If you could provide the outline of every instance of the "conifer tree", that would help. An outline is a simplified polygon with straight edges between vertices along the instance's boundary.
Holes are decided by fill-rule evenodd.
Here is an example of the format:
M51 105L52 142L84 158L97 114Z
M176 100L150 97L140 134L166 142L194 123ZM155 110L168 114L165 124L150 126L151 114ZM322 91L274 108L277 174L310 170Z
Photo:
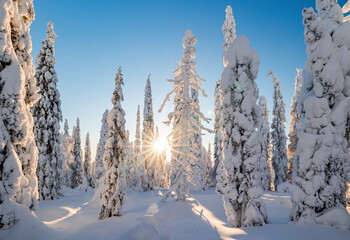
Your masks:
M273 117L271 127L272 131L271 134L272 154L272 158L271 160L273 168L275 172L275 181L274 183L276 190L279 184L287 181L287 157L286 144L287 140L285 132L285 128L284 123L286 122L285 115L285 105L282 94L279 80L274 72L268 72L267 77L272 76L274 89L273 96Z
M211 152L211 144L209 143L207 152L206 156L205 167L205 185L208 186L212 184L211 180L212 180L210 176L210 172L212 171L212 167Z
M290 114L291 118L289 134L288 133L289 138L288 151L288 179L291 180L292 163L298 140L297 137L298 124L300 119L300 116L297 111L298 100L302 84L302 78L303 70L299 68L297 68L297 76L295 80L295 89L294 94L292 98L291 109Z
M2 110L0 113L11 143L15 151L20 162L22 173L19 187L15 194L16 201L32 210L36 210L38 205L38 194L36 170L38 158L38 151L35 142L33 128L33 118L30 109L36 102L40 98L39 89L36 85L35 70L31 55L32 45L30 34L30 25L35 16L32 0L23 1L15 1L7 0L0 3L1 18L0 27L1 31L0 48L0 83L1 87L0 92L0 107Z
M262 150L262 154L265 160L261 167L263 167L262 171L261 186L262 186L264 190L274 190L274 184L275 174L271 161L271 140L270 135L269 114L269 110L267 105L267 101L266 97L262 95L259 99L259 105L261 109L262 113L262 122L260 130L262 139L262 143L261 146Z
M62 119L60 96L57 86L58 78L54 68L56 61L54 56L55 52L54 46L56 34L53 30L53 25L51 21L47 25L47 36L42 42L42 46L36 58L36 73L37 85L40 89L41 98L39 100L34 106L32 110L34 119L34 129L36 144L39 151L39 158L37 171L39 195L40 200L50 200L59 198L61 194L61 186L63 174L62 168L63 166L63 158L60 145L61 141L60 131L60 123Z
M73 142L74 140L73 149L73 155L74 159L72 163L70 165L71 170L72 168L71 184L71 188L76 188L83 184L83 176L82 155L81 144L80 127L80 123L79 118L77 118L76 125L73 130Z
M63 182L62 184L68 187L72 186L71 185L71 181L72 171L69 165L73 162L74 158L72 153L73 151L73 139L69 134L69 128L68 121L69 120L65 119L64 127L64 131L61 135L61 151L63 159Z
M146 82L144 102L143 120L142 143L142 149L143 159L145 166L146 171L142 179L142 185L143 191L153 190L154 179L155 165L155 161L152 146L153 141L154 143L154 125L153 110L152 97L150 77L151 75L150 73Z
M171 185L168 192L164 196L162 200L164 201L173 193L175 194L176 200L185 201L189 194L189 190L188 183L192 181L189 170L194 158L193 152L197 149L193 147L192 140L195 134L201 134L201 130L208 130L201 124L195 127L195 122L194 115L200 116L204 121L208 122L209 120L200 112L199 112L196 104L190 96L190 88L194 89L206 96L205 92L200 87L203 80L198 75L196 72L196 62L192 60L195 56L195 48L194 46L197 40L190 30L187 30L183 39L183 54L180 65L175 71L175 78L167 81L174 83L174 88L166 97L164 102L159 111L160 113L172 94L175 94L174 100L179 101L175 103L174 112L169 114L169 125L172 120L173 124L172 132L169 137L173 137L173 157L172 167L176 169L174 172L175 179L171 179Z
M224 174L224 172L218 169L219 164L222 159L222 139L220 127L221 127L220 122L221 117L222 101L222 93L220 90L220 86L221 78L216 84L214 98L215 96L215 102L214 111L215 115L214 130L215 135L214 140L214 166L211 174L212 180L214 183L219 180L224 180L225 176L217 176L217 172ZM223 57L227 50L232 43L236 37L236 28L235 19L234 19L231 6L228 5L226 9L226 18L224 23L222 27L222 31L224 36L224 43L222 44L223 50ZM221 182L218 187L222 187L225 183ZM222 192L222 189L217 189L218 193Z
M103 157L105 150L105 145L106 141L108 138L108 125L107 120L108 114L108 110L106 109L102 116L101 123L102 123L100 133L100 138L98 143L97 148L95 159L95 165L94 169L95 169L94 173L95 187L96 189L98 187L101 181L99 180L103 179L103 175L105 174L105 170L103 161Z
M258 90L255 81L258 73L259 63L259 58L257 52L251 48L249 41L245 36L238 36L228 49L224 59L224 64L225 68L221 77L221 90L223 94L222 123L225 128L222 128L223 136L223 168L226 174L226 178L227 182L224 191L223 197L225 210L228 221L235 227L255 226L264 225L267 221L266 208L260 197L262 193L262 189L259 183L260 175L256 172L256 167L261 158L261 135L259 131L261 120L261 111L256 103L258 98Z
M193 135L192 141L191 145L193 146L193 153L192 153L194 157L193 161L191 161L192 180L193 184L190 184L190 188L191 190L200 191L205 190L205 162L206 158L202 153L202 147L203 149L201 135L198 127L201 123L201 121L199 117L194 112L193 117L194 123L196 131ZM191 96L195 109L196 107L195 112L200 112L200 109L198 95L198 91L193 88L191 88Z
M21 164L18 158L10 141L10 135L8 134L0 115L0 165L2 166L0 169L0 200L1 204L0 211L0 229L8 229L18 221L21 215L18 212L18 207L14 199L15 194L19 189L20 184L20 180L23 176L21 169ZM2 75L0 72L0 76Z
M85 142L84 157L84 162L83 166L84 174L88 182L89 186L92 186L92 177L91 160L91 151L90 142L89 133L87 133Z
M125 164L125 169L126 185L128 189L132 189L135 188L136 178L135 180L136 168L136 164L134 155L133 142L130 142L129 139L129 135L130 137L129 131L126 131L126 141L127 147L126 151Z
M165 149L161 152L156 152L156 160L155 179L155 186L164 188L168 187L168 179L166 167L166 149ZM158 127L156 127L155 141L157 141L155 143L159 141L159 134Z
M136 183L135 187L139 190L143 189L142 188L142 179L145 172L145 164L143 160L142 161L141 150L141 131L140 126L141 128L140 110L140 106L138 105L137 113L136 126L135 138L134 145L134 154L136 165Z
M291 220L307 219L316 220L331 208L345 205L345 184L349 175L349 166L350 162L345 135L346 127L346 120L349 114L350 80L348 64L350 60L350 46L345 39L349 39L350 34L346 27L347 22L343 23L343 13L337 1L316 0L317 13L311 8L304 8L303 13L303 19L307 56L306 71L312 73L312 77L303 78L303 82L299 97L298 112L300 116L300 128L297 132L298 141L293 160L294 187L292 193L293 206L291 214ZM294 161L298 165L294 169ZM341 207L341 208L345 212L345 208ZM337 225L335 220L333 225Z
M125 113L121 106L121 102L124 100L122 90L122 86L124 84L120 66L115 79L115 88L112 99L113 108L109 112L107 121L109 130L108 135L109 137L106 142L105 149L105 153L103 159L106 170L105 181L107 188L105 192L103 192L101 206L98 218L102 219L114 216L122 216L122 206L124 202L126 184L125 179L124 166L126 142L125 121Z

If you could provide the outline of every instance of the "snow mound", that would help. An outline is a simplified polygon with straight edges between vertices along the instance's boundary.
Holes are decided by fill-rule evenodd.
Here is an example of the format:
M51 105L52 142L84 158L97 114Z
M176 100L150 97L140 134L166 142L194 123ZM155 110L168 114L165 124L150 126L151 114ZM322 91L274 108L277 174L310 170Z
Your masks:
M157 230L151 225L147 223L141 223L121 237L121 239L126 240L157 240L159 239L159 235Z
M320 216L316 218L316 223L322 224L326 224L332 226L333 226L342 230L350 230L350 216L344 207L335 207L330 209L324 213Z
M291 193L292 184L291 186L291 184L287 182L282 182L284 183L280 183L277 187L277 191L280 193Z

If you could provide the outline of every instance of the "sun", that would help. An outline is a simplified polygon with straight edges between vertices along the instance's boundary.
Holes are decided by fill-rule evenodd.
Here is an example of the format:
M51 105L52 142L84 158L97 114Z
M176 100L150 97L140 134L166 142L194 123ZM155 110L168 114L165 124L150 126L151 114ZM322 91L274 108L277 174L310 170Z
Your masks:
M153 147L154 151L158 153L158 154L162 153L168 149L169 149L169 145L167 139L162 138L158 138L153 144Z

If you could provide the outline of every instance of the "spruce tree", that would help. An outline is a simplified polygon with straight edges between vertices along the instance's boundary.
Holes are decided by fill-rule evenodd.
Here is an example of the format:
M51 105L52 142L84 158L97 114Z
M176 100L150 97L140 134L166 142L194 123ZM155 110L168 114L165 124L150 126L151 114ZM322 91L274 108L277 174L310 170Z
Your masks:
M71 184L71 188L76 188L83 184L83 178L82 157L81 143L80 128L80 123L79 118L77 118L76 125L73 130L73 142L74 140L73 149L73 155L74 159L72 163L70 165L71 170L72 168Z
M349 114L350 98L350 77L348 65L350 58L350 46L345 39L349 39L348 22L343 23L343 13L337 1L316 0L317 13L311 8L304 8L303 13L303 19L307 55L306 68L305 70L313 75L311 78L303 78L303 84L300 94L300 107L297 111L300 115L300 128L297 132L298 141L293 160L297 165L293 173L295 186L292 193L293 206L291 216L291 220L307 219L316 220L333 207L344 206L346 183L349 172L349 165L350 161L347 147L346 134L346 120ZM339 208L346 212L345 208ZM332 225L337 225L335 221Z
M0 7L1 15L0 27L2 36L0 40L0 48L2 49L0 53L0 85L2 86L0 90L0 102L1 114L4 125L9 135L11 143L18 157L23 174L21 178L20 184L15 196L16 201L32 210L36 210L38 205L38 194L36 169L38 158L38 151L35 142L33 130L33 118L30 109L36 102L40 98L39 89L36 85L35 70L31 55L32 45L30 34L30 25L35 16L32 0L25 1L27 2L6 0L2 2Z
M134 156L133 142L129 140L129 135L130 137L129 131L126 131L126 141L127 147L126 151L125 164L125 169L126 185L128 189L134 189L135 187L135 180L136 168L136 164Z
M71 182L72 171L69 165L73 162L74 158L72 153L73 149L73 139L69 134L69 130L68 121L69 120L65 119L64 130L63 134L61 134L61 151L63 159L63 180L62 184L70 188L71 184L70 180Z
M164 188L168 187L168 180L166 166L166 151L165 149L161 152L156 152L156 158L155 177L155 186ZM158 127L156 127L156 132L155 137L156 141L160 141L159 138L159 134Z
M228 49L224 59L225 68L221 77L221 90L224 94L223 96L222 121L224 128L222 128L223 136L223 168L226 174L226 178L227 182L224 191L223 197L225 210L228 221L235 227L255 226L264 225L267 221L266 208L260 197L263 191L259 183L260 176L256 170L256 166L261 159L261 134L258 130L261 123L261 111L256 103L258 98L258 89L254 80L257 77L259 65L259 58L257 52L251 48L249 41L245 36L238 36Z
M51 21L47 25L47 36L42 42L42 46L36 58L36 73L37 85L40 89L41 98L39 100L34 106L32 110L34 119L34 131L36 143L39 151L39 158L37 170L39 195L39 200L50 200L59 198L61 194L61 186L63 174L62 168L63 166L63 158L60 145L61 141L60 131L60 123L62 119L60 96L57 86L58 79L55 69L54 69L56 61L54 56L55 52L54 46L56 34L53 30L53 25Z
M302 84L302 78L303 70L298 68L297 69L297 76L295 80L295 89L294 94L292 98L291 109L290 114L291 120L290 124L290 128L288 136L289 136L288 153L288 179L291 180L292 174L292 165L293 159L297 144L298 139L297 138L297 133L300 116L297 111L297 108L299 96Z
M225 179L225 175L217 177L218 172L223 175L223 171L219 170L218 169L219 164L222 159L222 137L220 127L222 127L220 124L222 104L222 93L220 89L220 85L221 79L216 83L214 98L215 96L215 102L214 111L215 115L214 130L215 135L214 140L214 166L211 175L213 182L221 181ZM226 9L226 18L224 23L222 27L223 37L224 35L224 41L222 45L223 49L223 56L225 55L227 50L232 43L236 37L236 28L235 30L236 24L233 15L231 6L228 5ZM216 188L220 188L225 184L222 181ZM223 191L223 189L217 189L218 194Z
M136 165L136 183L135 187L139 190L143 189L142 188L142 179L144 175L145 171L145 164L143 160L142 161L141 150L141 132L140 125L141 127L140 110L140 106L138 105L137 113L136 126L135 138L134 145L134 154Z
M150 73L146 82L144 101L143 120L142 143L142 149L143 159L145 166L146 171L142 179L142 187L143 191L153 190L154 179L155 165L154 153L152 147L154 140L154 125L153 110L152 97L150 77Z
M209 142L208 147L208 149L206 154L205 169L205 185L208 186L212 184L211 180L212 180L210 176L210 172L212 171L212 167L211 152L211 145Z
M100 138L98 143L97 148L95 159L95 168L94 166L95 171L94 172L95 188L97 188L102 180L105 173L105 170L103 161L103 157L105 150L105 145L106 141L108 138L108 125L107 121L108 113L109 111L106 109L102 116L101 123L102 123L100 133Z
M122 216L122 206L124 202L126 185L125 180L124 166L126 145L125 118L125 113L121 106L121 102L124 100L122 90L122 86L124 84L120 66L115 79L115 89L113 93L112 102L113 106L108 115L108 126L109 130L108 135L109 137L106 142L105 149L105 153L103 159L106 168L105 183L107 187L106 191L103 193L101 206L98 218L102 219L114 216Z
M18 212L18 207L14 199L15 194L19 189L20 184L20 180L23 176L21 169L21 164L15 151L10 141L10 135L8 134L0 115L0 165L2 166L0 169L0 200L1 204L0 211L0 229L8 229L18 221L21 215ZM1 72L0 76L2 76Z
M272 76L274 89L273 94L273 117L271 127L272 131L271 132L272 158L271 160L273 168L275 172L275 180L274 185L277 190L279 184L287 181L287 155L286 144L287 140L285 132L285 128L284 123L286 122L285 113L285 105L281 91L280 82L275 73L270 71L267 75L267 77Z
M89 186L93 187L92 186L92 171L91 164L92 166L91 159L91 151L90 142L89 133L87 133L85 142L84 155L84 161L83 168L84 174L88 182Z
M201 124L196 126L193 116L197 115L207 122L209 120L201 113L190 95L190 88L194 89L206 96L205 92L200 87L203 80L198 75L196 72L196 62L192 60L195 56L195 45L197 40L190 30L187 30L183 39L183 54L181 62L176 70L174 71L175 75L174 79L168 81L174 83L174 88L166 97L159 111L160 113L164 107L166 102L169 101L171 95L175 94L174 98L177 102L175 103L174 112L169 114L169 120L168 125L172 120L173 124L172 132L169 136L173 138L173 143L172 159L173 157L172 167L177 171L173 171L175 178L171 179L171 185L168 192L164 196L162 200L165 201L173 193L175 194L176 200L185 201L189 195L189 188L188 183L192 181L191 174L189 170L195 158L193 154L197 149L192 145L194 134L201 134L202 129L210 131Z
M203 146L202 145L202 140L200 132L198 127L201 123L201 121L199 117L194 112L193 117L193 119L195 124L194 129L195 127L196 131L193 135L193 137L191 140L191 144L193 148L193 152L192 153L194 157L193 161L191 161L192 181L193 184L190 184L190 188L191 190L200 191L205 190L205 161L206 159L204 155L203 157L202 150ZM193 101L195 112L200 112L200 109L198 96L198 92L195 88L191 88L191 97Z
M262 166L261 164L262 169L262 173L261 184L264 190L275 190L274 185L275 174L271 161L271 140L270 135L269 114L269 110L267 105L267 101L266 97L262 95L259 99L259 105L261 109L262 113L262 122L260 130L262 139L261 146L262 150L262 154L265 160L264 160Z

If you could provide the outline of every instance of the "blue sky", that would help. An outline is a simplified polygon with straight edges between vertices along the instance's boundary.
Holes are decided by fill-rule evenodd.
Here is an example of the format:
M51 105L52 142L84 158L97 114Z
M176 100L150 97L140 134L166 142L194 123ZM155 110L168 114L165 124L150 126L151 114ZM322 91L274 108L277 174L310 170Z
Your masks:
M261 0L231 1L217 0L213 1L205 0L126 0L122 1L110 0L103 1L89 0L34 0L36 16L31 28L33 48L32 55L36 56L41 46L41 41L46 35L46 23L51 20L54 24L56 35L56 69L59 81L58 86L61 96L63 117L68 119L71 131L77 117L80 117L83 143L88 130L90 133L93 156L98 141L102 115L105 109L110 109L115 75L119 66L122 67L125 85L123 89L125 101L122 105L126 112L126 127L130 132L133 141L135 132L137 104L143 106L144 88L148 74L151 73L152 91L156 125L161 126L161 132L167 132L162 123L173 106L169 103L162 114L156 114L166 94L173 88L166 80L173 77L173 72L177 66L177 61L182 55L182 39L186 29L191 29L198 40L196 48L197 73L206 80L203 87L209 97L200 99L202 112L213 119L215 82L220 78L223 69L222 62L222 46L223 38L221 27L225 19L225 7L231 5L236 22L237 35L246 35L254 49L258 52L260 59L260 67L257 82L260 92L267 97L270 110L272 112L272 80L266 78L266 72L273 70L280 79L287 112L286 128L289 129L290 100L293 94L296 68L304 68L306 58L301 11L305 7L315 7L315 0L299 0L289 1L273 0L265 1ZM214 139L212 134L203 137L205 146ZM347 0L339 0L339 4L343 6Z

